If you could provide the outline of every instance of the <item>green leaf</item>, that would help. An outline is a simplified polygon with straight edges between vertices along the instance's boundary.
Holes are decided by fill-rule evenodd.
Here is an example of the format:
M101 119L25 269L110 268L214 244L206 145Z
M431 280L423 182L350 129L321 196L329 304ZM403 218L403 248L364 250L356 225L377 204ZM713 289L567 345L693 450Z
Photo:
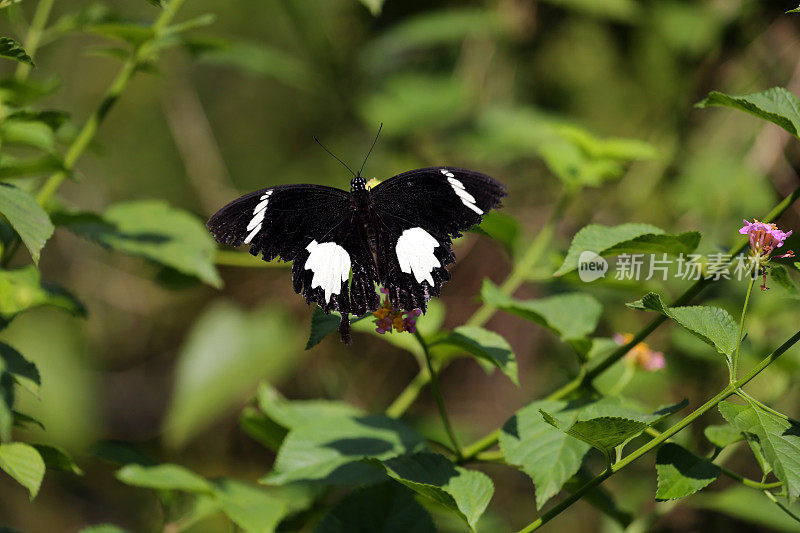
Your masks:
M12 443L0 443L0 468L12 477L29 491L31 500L37 495L45 472L45 464L37 449L25 443L14 442Z
M59 308L78 316L83 316L85 312L84 307L70 295L63 291L54 287L47 286L40 283L40 273L36 267L30 265L19 269L0 271L0 319L7 322L23 311L40 306L49 306Z
M332 413L327 418L314 419L313 423L294 426L287 435L277 455L273 471L260 480L264 483L278 485L299 481L312 481L324 484L364 484L380 480L382 476L360 460L367 458L383 460L424 448L424 439L413 430L399 421L380 415L349 415Z
M372 71L384 71L389 67L396 68L397 62L410 52L420 49L434 46L449 45L459 46L466 38L478 38L499 35L508 31L501 18L494 10L475 8L451 8L437 11L426 11L419 15L406 18L383 33L371 43L364 53L364 61Z
M278 381L291 372L301 361L302 347L301 334L291 320L271 304L262 309L246 312L227 303L217 303L207 308L193 326L178 355L174 388L170 405L164 421L164 440L169 447L179 447L233 406L243 402L262 379Z
M117 203L110 207L101 217L85 213L60 213L55 219L57 224L65 226L79 236L95 241L105 247L132 255L139 256L197 278L214 287L220 287L222 283L213 261L217 246L201 221L194 216L161 200L146 200Z
M289 429L313 426L329 418L347 418L360 416L364 413L354 406L343 401L329 400L286 400L272 386L262 382L257 395L257 401L259 408L263 413L282 427Z
M494 492L494 487L490 479L484 473L457 466L442 455L424 452L400 457L381 462L373 461L369 463L381 465L389 476L417 493L442 505L459 516L474 530L479 519L488 505Z
M0 441L11 441L11 432L14 421L14 413L13 409L15 398L14 384L14 379L12 375L6 372L0 372Z
M305 350L309 350L318 344L328 335L337 332L340 324L341 316L338 312L333 312L326 314L319 306L315 306L312 312L311 323L309 338L306 345ZM350 317L350 323L353 324L361 320L372 316L371 313L361 317Z
M97 524L99 525L89 526L81 529L79 533L127 533L127 530L124 529L112 524Z
M518 243L518 238L520 234L520 224L518 220L512 216L508 214L492 211L483 215L482 223L469 231L483 230L484 234L503 245L509 253L513 255L516 251Z
M213 46L195 46L195 53L200 63L216 66L232 67L253 75L275 79L289 86L307 91L311 88L320 86L321 82L318 75L307 62L278 48L254 42L238 41L213 43ZM187 44L190 46L194 43L190 40Z
M413 493L401 484L390 481L352 492L333 507L316 527L313 533L344 533L359 532L382 533L434 533L436 529L430 514L413 498Z
M728 446L744 439L744 436L741 431L728 424L722 424L720 425L712 425L705 428L704 433L706 437L711 443L720 448L724 448Z
M12 347L4 343L0 342L0 373L8 373L18 380L24 380L31 384L26 383L26 388L33 389L34 393L41 384L40 374L35 364L28 360Z
M568 402L543 400L531 403L519 411L504 424L499 440L500 448L507 462L520 467L531 477L536 488L536 509L541 509L547 501L558 493L562 487L580 468L583 458L590 448L587 444L564 433L545 422L540 414L540 410L551 412L567 410ZM572 408L570 416L577 418L578 410Z
M268 417L256 409L248 406L243 409L240 415L239 420L240 428L252 438L271 450L277 451L284 439L288 431Z
M781 265L773 265L770 269L770 276L783 290L782 296L794 299L800 299L800 288L790 275L787 268Z
M585 252L591 252L600 256L640 253L666 253L675 255L692 253L698 245L701 237L701 233L692 231L679 234L666 234L662 229L648 224L632 223L615 226L606 226L598 224L592 224L585 227L578 232L573 239L563 263L553 276L560 276L578 268L581 254Z
M521 317L535 322L551 330L565 340L572 340L584 338L593 332L596 327L602 311L602 306L595 298L587 294L581 293L564 294L533 300L518 300L503 293L488 280L484 280L481 291L483 302Z
M49 154L23 159L6 154L0 156L0 179L4 179L17 178L31 175L56 172L55 171L64 171L63 162L56 156Z
M46 428L42 422L35 418L20 412L16 411L12 411L13 419L13 426L23 428L27 426L25 425L32 424L37 426L44 431Z
M0 40L0 56L15 60L29 65L35 67L34 62L24 49L20 43L13 39L6 37L2 37Z
M83 473L79 466L75 463L71 457L66 451L59 447L51 445L37 444L32 445L39 453L45 464L46 468L51 469L59 470L72 473L78 475L82 475Z
M765 496L748 487L736 485L724 491L701 493L687 500L684 504L699 509L708 510L764 527L760 530L790 533L798 533L798 523L793 518L781 511ZM789 507L795 514L800 514L800 505L795 504ZM717 517L711 516L712 521ZM742 527L736 529L746 529Z
M717 307L703 306L666 307L657 293L649 293L640 300L627 304L631 309L657 311L672 319L702 341L715 348L720 353L730 357L736 347L736 341L738 334L738 325L730 314L726 311Z
M734 96L715 91L711 92L707 98L697 104L696 107L703 108L714 106L724 106L740 110L778 125L796 137L800 139L800 100L792 93L783 87L775 87L761 92L738 96Z
M718 407L723 417L732 425L744 433L753 435L757 438L766 460L773 470L776 477L784 483L787 492L791 497L796 498L800 495L800 432L800 426L755 406L749 405L738 405L724 400Z
M52 128L46 123L33 120L14 119L10 118L0 123L0 138L5 144L37 148L47 152L52 152L55 148L55 134Z
M87 29L91 32L123 42L127 43L133 47L137 47L149 40L154 39L156 35L151 26L133 22L114 21L89 25Z
M151 489L184 491L194 493L208 493L212 491L212 485L202 477L181 466L173 464L163 464L151 466L145 466L138 464L129 464L116 471L116 476L119 481L129 485Z
M224 513L239 527L248 532L261 533L272 533L286 514L287 506L285 502L271 495L263 489L232 479L222 479L214 482L214 495Z
M659 448L656 459L656 466L658 481L658 486L655 499L662 501L682 498L690 495L706 487L718 478L722 471L717 465L697 456L679 445L672 443L665 443Z
M29 251L34 263L38 263L41 250L54 231L54 227L48 215L28 192L8 183L0 182L0 212L9 222Z
M490 363L499 369L510 378L515 385L519 386L517 364L515 356L509 344L501 335L483 328L474 326L460 326L442 338L436 341L434 345L445 344L455 346L466 351L479 359Z
M686 406L689 402L685 401L660 409L652 414L646 414L635 411L621 404L618 399L609 398L599 400L588 404L581 408L576 418L569 412L566 417L553 415L540 408L542 416L546 422L574 437L596 448L609 458L616 447L624 444L640 434L646 429Z
M384 0L359 0L363 5L368 8L372 15L376 17L380 15L381 13Z

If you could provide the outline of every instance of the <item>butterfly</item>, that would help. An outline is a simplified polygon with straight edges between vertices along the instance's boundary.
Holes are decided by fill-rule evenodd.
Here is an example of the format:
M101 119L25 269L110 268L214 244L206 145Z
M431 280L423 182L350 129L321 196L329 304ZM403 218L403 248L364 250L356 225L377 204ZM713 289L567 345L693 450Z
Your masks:
M351 344L349 315L361 316L380 307L380 298L375 289L376 283L384 288L394 309L411 311L417 308L424 312L431 297L440 295L442 285L451 278L446 266L455 262L451 239L479 223L486 212L499 206L506 193L504 185L489 176L471 170L442 166L413 170L397 175L369 188L360 171L353 174L349 191L327 186L304 184L275 186L255 191L229 203L210 218L207 225L217 242L234 246L249 245L251 254L268 261L278 258L292 264L293 289L309 303L314 302L326 313L337 311L341 314L340 335L343 342Z

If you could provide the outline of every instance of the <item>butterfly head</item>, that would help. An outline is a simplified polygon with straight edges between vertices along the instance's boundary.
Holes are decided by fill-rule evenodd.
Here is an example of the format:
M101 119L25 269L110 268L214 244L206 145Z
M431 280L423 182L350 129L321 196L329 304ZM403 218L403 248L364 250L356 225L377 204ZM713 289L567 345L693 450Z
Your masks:
M351 191L362 191L366 190L366 183L367 183L366 179L358 175L351 180Z

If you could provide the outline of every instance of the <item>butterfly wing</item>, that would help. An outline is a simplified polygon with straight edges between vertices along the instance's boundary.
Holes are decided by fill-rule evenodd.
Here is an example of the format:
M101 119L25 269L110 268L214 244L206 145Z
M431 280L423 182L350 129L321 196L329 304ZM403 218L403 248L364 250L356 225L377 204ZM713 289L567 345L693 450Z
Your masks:
M377 308L379 300L373 288L377 278L373 256L370 250L364 228L355 223L355 212L351 205L349 193L336 188L313 185L288 185L260 190L241 197L219 210L206 224L218 242L235 246L246 244L250 245L250 253L267 261L277 258L284 261L292 261L293 288L298 294L302 294L308 303L315 302L327 313L335 309L343 314L343 339L349 338L349 322L345 325L348 313L364 314L370 308ZM352 288L349 282L352 270Z
M393 306L405 310L417 308L424 310L429 299L440 294L442 284L451 278L445 267L455 261L451 246L453 238L480 222L484 213L499 206L502 198L506 194L504 185L488 176L474 171L449 167L432 167L406 172L384 181L371 190L377 224L376 239L380 282L388 290Z

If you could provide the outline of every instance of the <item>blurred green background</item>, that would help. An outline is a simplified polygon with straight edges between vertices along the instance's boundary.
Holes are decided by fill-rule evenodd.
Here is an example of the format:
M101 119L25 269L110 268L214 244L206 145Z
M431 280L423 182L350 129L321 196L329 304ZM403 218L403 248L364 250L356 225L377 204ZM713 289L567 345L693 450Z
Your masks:
M520 222L510 248L470 233L456 243L457 264L441 298L446 328L462 324L476 308L481 279L504 280L520 247L535 238L565 186L586 185L569 205L546 257L517 295L531 298L568 290L586 290L602 300L605 310L597 334L634 331L649 318L623 306L653 288L674 297L688 281L582 284L576 279L550 279L574 233L588 223L648 222L672 232L700 230L703 252L719 251L734 240L742 218L759 217L797 185L800 151L788 133L738 112L692 107L712 89L737 94L781 86L800 93L800 17L783 13L798 2L635 0L489 0L482 2L387 0L379 17L355 0L186 0L177 21L212 12L217 18L133 80L103 125L91 150L78 164L79 182L67 182L61 190L65 204L97 212L120 200L163 199L205 218L241 193L271 185L306 182L348 188L349 175L313 142L313 134L352 166L361 162L380 121L385 127L364 174L382 179L412 168L443 164L478 169L508 184L504 213ZM375 336L356 334L351 348L331 336L313 350L304 351L312 311L293 292L287 267L219 266L225 287L218 290L89 243L60 228L41 255L42 278L68 288L88 307L86 320L45 308L20 316L1 336L38 364L42 375L41 400L25 396L21 406L48 428L23 432L24 440L59 444L73 453L85 476L49 471L34 503L8 476L0 476L0 522L24 532L76 531L83 525L108 521L135 531L149 531L161 512L153 494L118 483L110 457L137 452L157 461L180 463L207 477L225 475L255 482L275 459L238 427L239 412L262 379L291 398L337 398L380 413L417 373L415 358ZM467 442L500 426L516 409L562 384L576 368L573 354L544 331L509 315L496 314L487 326L508 338L520 364L520 389L498 373L488 375L471 359L456 360L442 375L443 392L455 425ZM736 501L722 480L705 494L680 505L652 503L655 478L650 457L606 483L626 510L659 513L653 531L796 531L754 496ZM41 46L32 80L61 82L42 105L70 111L78 126L98 103L121 63L107 53L107 37L77 30ZM627 392L652 406L688 397L695 406L727 378L723 364L686 333L663 325L648 342L666 355L665 371L637 375ZM532 483L522 473L497 465L479 466L493 478L497 490L479 531L509 531L526 525L535 514ZM746 356L754 361L797 329L797 302L780 298L777 290L755 297ZM760 397L797 415L796 350L754 385ZM618 531L617 527L590 506L579 503L550 527L549 531ZM704 296L737 316L746 284L734 281L717 284ZM142 0L105 3L120 20L151 22L159 9ZM441 432L433 399L426 390L406 417L432 434ZM36 2L23 0L3 23L2 34L21 39ZM92 1L56 2L51 21L80 11L92 14ZM792 207L779 224L797 231L800 211ZM190 531L215 531L224 526L209 520ZM752 469L745 452L730 461ZM462 528L437 515L442 530ZM681 438L702 440L702 426ZM612 385L623 369L612 369L606 379Z

